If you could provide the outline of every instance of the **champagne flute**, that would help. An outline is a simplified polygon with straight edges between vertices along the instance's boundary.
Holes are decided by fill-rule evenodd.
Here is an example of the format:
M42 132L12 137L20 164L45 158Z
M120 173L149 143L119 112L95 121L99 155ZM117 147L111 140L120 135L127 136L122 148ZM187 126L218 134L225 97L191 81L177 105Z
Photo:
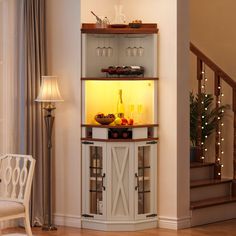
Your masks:
M134 104L130 104L129 107L130 114L130 118L134 119L133 118L134 112L135 107Z
M138 104L137 106L138 118L138 122L141 123L142 121L143 105L142 104Z

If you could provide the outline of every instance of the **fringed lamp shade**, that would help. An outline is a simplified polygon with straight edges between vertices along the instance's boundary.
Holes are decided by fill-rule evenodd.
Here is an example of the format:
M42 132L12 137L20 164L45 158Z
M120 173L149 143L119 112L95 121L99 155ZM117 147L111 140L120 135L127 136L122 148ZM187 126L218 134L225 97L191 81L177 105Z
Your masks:
M60 93L58 86L57 80L57 76L42 76L42 82L38 97L37 98L35 101L38 102L62 102L63 100Z

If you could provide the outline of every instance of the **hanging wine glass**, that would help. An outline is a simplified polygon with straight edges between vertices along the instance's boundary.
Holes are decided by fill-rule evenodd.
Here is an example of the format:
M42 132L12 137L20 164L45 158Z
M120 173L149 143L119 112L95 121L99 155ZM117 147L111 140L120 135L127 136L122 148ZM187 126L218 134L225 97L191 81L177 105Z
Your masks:
M109 45L107 49L107 55L108 57L112 57L113 55L113 48L111 46L111 41L109 38Z
M102 56L102 49L99 44L100 44L100 40L98 38L98 45L96 49L96 54L98 57Z
M106 46L105 45L105 38L103 41L102 54L102 56L105 57L108 55L108 51Z

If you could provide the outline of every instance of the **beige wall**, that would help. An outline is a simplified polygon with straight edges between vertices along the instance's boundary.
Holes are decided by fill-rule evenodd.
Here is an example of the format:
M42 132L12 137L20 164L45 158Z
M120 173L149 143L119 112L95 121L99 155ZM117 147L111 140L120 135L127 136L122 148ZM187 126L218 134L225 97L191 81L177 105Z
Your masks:
M103 0L99 1L91 0L82 0L82 21L96 21L91 15L89 10L94 10L98 15L112 18L114 2L119 2L123 4L128 20L141 18L144 22L157 22L160 29L159 42L159 61L158 65L160 78L159 85L160 141L158 159L158 200L160 220L160 226L170 228L185 227L189 225L189 176L188 103L188 97L186 93L188 89L186 64L188 63L188 57L185 48L188 38L186 29L188 20L186 13L188 9L187 0L184 0L177 4L177 0L141 0L117 1ZM79 0L47 0L48 44L49 68L51 74L57 74L60 78L61 89L65 102L57 106L56 117L56 145L55 149L56 203L55 215L58 223L63 223L76 226L80 216L80 201L81 197L80 186L80 116L80 84L79 80L80 74L80 30Z
M227 73L236 80L236 68L235 64L236 60L236 30L233 28L236 21L236 13L235 15L236 4L236 0L207 0L190 0L190 38L193 43L217 64ZM231 177L232 175L233 126L233 121L232 112L229 112L225 120L225 126L224 133L225 137L224 148L225 154L223 158L223 165L224 163L223 174L226 177ZM232 105L232 96L231 89L225 84L223 84L223 90L225 95L224 99L224 103ZM191 88L196 88L196 76L193 57L191 55ZM207 90L211 93L213 93L213 83L209 81L215 76L207 69L208 84L207 82ZM213 150L209 150L208 155L208 159L212 161L214 160ZM209 140L209 143L214 145L214 140Z
M236 79L236 69L235 65L236 57L236 48L235 44L236 40L236 30L234 29L236 20L236 16L235 12L236 6L236 0L231 0L190 0L190 37L192 42L196 44L199 48L205 52L225 70L230 75Z
M47 50L49 69L49 74L58 75L61 93L65 101L63 103L57 104L57 108L55 114L56 118L54 127L55 133L55 160L54 164L55 168L55 207L56 223L78 227L80 222L81 197L80 152L80 90L80 1L76 0L47 0Z

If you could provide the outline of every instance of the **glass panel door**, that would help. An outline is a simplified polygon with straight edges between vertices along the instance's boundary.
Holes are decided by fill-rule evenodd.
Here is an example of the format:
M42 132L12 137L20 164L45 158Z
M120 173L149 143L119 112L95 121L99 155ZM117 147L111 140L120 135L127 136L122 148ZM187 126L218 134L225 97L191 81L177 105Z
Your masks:
M156 216L156 170L157 152L156 148L157 148L156 142L136 142L135 147L135 170L136 168L135 175L136 180L135 193L135 219L144 219L151 218Z
M138 214L146 214L150 212L150 206L151 202L150 195L151 190L150 181L150 176L151 178L150 171L150 146L142 146L138 147Z
M103 172L103 147L97 146L90 146L89 149L89 155L90 163L89 170L90 168L89 183L90 204L90 213L93 214L99 215L103 215L103 190L105 190L105 187L103 186L103 182L105 175Z

